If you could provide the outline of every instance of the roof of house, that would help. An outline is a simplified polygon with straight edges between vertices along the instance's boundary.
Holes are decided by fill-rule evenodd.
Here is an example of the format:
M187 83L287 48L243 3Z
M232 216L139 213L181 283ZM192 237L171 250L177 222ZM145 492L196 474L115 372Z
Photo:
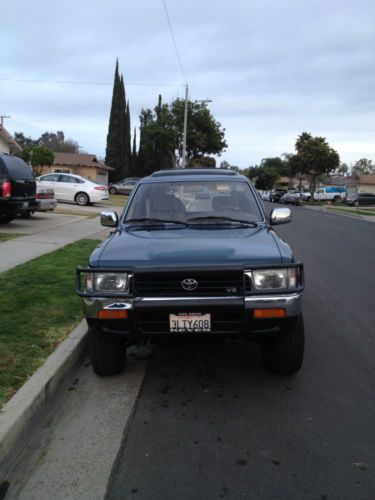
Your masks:
M9 133L4 127L3 125L0 125L0 135L3 139L5 141L9 144L11 152L12 151L22 151L22 148Z
M113 168L106 165L98 160L95 155L91 154L83 153L75 153L55 152L53 165L63 165L99 168L106 170L114 170Z
M375 185L375 175L360 175L359 182L360 184Z

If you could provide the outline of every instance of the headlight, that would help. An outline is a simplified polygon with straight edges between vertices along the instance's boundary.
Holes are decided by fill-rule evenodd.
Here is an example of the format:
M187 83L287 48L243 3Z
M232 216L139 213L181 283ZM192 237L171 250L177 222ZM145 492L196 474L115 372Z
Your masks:
M278 291L298 288L297 287L301 284L300 267L290 267L292 268L271 269L247 271L244 273L251 279L254 289L261 291L278 290Z
M87 273L85 276L85 287L86 291L91 292L126 292L128 287L128 273L111 273Z

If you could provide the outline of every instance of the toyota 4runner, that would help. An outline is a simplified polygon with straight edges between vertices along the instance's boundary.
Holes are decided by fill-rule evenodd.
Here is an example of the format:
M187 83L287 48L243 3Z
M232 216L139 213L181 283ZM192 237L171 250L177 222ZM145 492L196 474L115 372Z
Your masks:
M83 297L85 315L89 326L89 346L94 371L101 376L119 373L125 368L127 346L166 337L240 337L254 340L259 344L265 368L275 373L288 374L298 371L302 364L304 352L304 329L301 308L301 299L303 288L303 265L295 261L290 248L271 227L291 221L289 208L275 208L268 217L258 195L251 182L245 177L229 170L177 169L156 172L138 183L119 218L115 212L102 212L101 218L102 225L112 227L115 231L91 253L88 268L77 268L77 293Z

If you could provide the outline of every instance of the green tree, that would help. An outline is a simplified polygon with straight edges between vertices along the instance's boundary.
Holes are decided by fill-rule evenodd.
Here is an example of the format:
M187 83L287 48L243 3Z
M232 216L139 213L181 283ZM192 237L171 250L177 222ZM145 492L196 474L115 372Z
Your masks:
M79 143L71 139L65 139L64 131L57 131L56 133L46 131L48 132L43 133L37 141L38 146L44 147L56 152L79 153Z
M330 147L325 138L321 137L313 137L310 133L303 132L297 139L295 146L296 150L296 154L291 157L290 161L295 170L310 177L310 190L315 191L316 185L319 178L325 175L328 175L339 167L340 163L340 159L338 154L334 149Z
M37 146L30 149L29 154L34 176L37 177L41 175L43 167L52 165L54 158L54 153L49 149L45 147L41 147Z
M375 165L372 160L366 159L367 158L363 158L355 162L354 166L352 168L352 174L353 176L366 175L371 175L375 174Z
M273 188L280 176L280 174L276 168L271 166L264 166L261 167L255 180L255 185L256 189L265 190L269 190Z
M38 145L38 141L33 139L30 137L26 137L23 132L14 132L14 137L17 143L23 148L31 148Z
M191 158L199 158L206 155L219 155L224 151L227 146L225 139L225 130L218 121L215 120L204 101L188 101L187 126L187 139L186 148L187 164ZM183 131L185 104L184 99L177 99L172 102L170 109L174 120L174 126L178 136L178 141L177 156L180 161L182 157Z
M125 90L123 78L119 76L118 60L117 59L115 72L111 107L107 139L105 162L107 164L115 169L110 174L110 181L117 181L129 175L130 159L127 153L126 141L128 136L126 129L127 120L126 113L126 107Z
M175 167L175 153L178 143L178 135L175 129L173 116L167 104L163 104L161 96L159 96L158 104L153 111L149 109L142 110L140 117L140 143L137 164L137 176L143 176L148 175L156 170Z

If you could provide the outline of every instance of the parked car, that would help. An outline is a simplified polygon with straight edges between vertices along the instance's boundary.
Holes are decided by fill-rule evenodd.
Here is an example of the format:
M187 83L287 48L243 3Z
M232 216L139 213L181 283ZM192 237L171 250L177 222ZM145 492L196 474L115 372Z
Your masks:
M109 199L109 195L107 187L78 175L55 173L43 175L37 178L38 185L54 189L56 200L63 201L74 202L77 204L82 206Z
M124 180L116 183L111 183L109 186L109 193L114 194L121 194L128 195L130 194L137 183L139 179L140 178L129 178Z
M290 191L292 192L299 196L299 200L307 202L310 201L312 196L311 197L311 192L307 189L294 189Z
M264 191L261 197L262 200L266 201L270 201L270 191L268 190L266 191Z
M357 207L361 205L374 205L375 207L375 193L360 192L358 193L354 193L350 195L349 195L345 198L344 202L350 206L355 206Z
M288 192L283 194L279 200L280 204L288 204L299 205L300 203L300 194L296 192L292 191L290 191Z
M332 186L327 186L325 187L321 187L316 190L313 195L313 199L316 201L341 201L345 199L346 195L346 188L341 186L342 187Z
M36 197L38 202L38 206L36 211L46 212L44 211L54 211L57 205L57 201L55 198L55 194L53 188L47 188L37 183L37 192Z
M295 261L290 247L270 227L291 221L291 213L289 208L275 208L268 217L258 194L249 179L232 171L220 169L177 169L156 172L140 181L120 217L113 211L101 212L102 225L113 229L108 239L94 250L89 259L88 268L77 268L77 293L83 297L84 309L89 327L89 346L93 369L99 375L113 375L122 371L126 362L126 348L131 345L163 338L176 339L201 338L213 340L220 338L255 340L260 346L264 365L270 371L281 374L290 374L299 370L302 364L304 351L304 330L301 309L301 301L303 288L303 265ZM203 191L210 193L209 198L194 198Z
M287 192L287 189L281 188L276 188L272 190L271 189L269 197L269 201L274 202L279 202L280 198Z
M23 211L26 215L34 211L37 205L36 196L36 183L31 170L30 166L25 163L22 159L11 155L0 153L0 223L7 223L14 219L19 214Z

